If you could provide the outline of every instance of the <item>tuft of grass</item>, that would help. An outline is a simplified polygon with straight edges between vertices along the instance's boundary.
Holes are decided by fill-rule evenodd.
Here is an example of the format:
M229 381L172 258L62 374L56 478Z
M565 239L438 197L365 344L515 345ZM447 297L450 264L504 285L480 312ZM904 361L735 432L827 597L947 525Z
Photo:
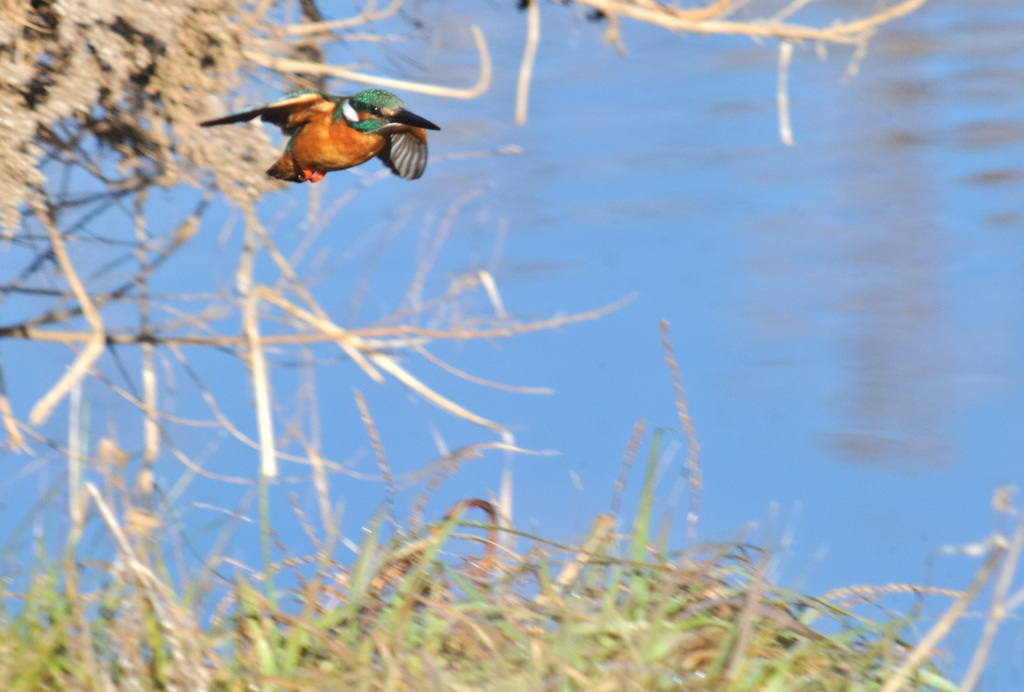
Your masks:
M488 508L486 501L464 502L447 518L416 533L383 540L384 509L371 521L355 562L345 567L325 554L286 560L250 578L239 576L222 586L219 603L207 603L214 591L193 583L174 586L125 543L113 564L81 563L73 597L56 566L36 565L23 593L0 592L0 689L17 691L56 690L292 690L297 692L333 690L679 690L820 692L882 689L900 675L899 689L949 691L958 689L904 640L914 622L901 614L874 620L825 600L786 590L767 579L768 551L745 543L701 545L673 554L651 544L653 493L661 432L655 433L631 534L617 533L621 518L609 514L596 517L589 533L577 541L558 543L497 524L466 521L462 515L470 507ZM268 594L271 573L292 570L299 589ZM481 543L483 558L454 552L455 540ZM526 544L524 552L497 551L501 545ZM515 541L498 540L502 531L513 534Z

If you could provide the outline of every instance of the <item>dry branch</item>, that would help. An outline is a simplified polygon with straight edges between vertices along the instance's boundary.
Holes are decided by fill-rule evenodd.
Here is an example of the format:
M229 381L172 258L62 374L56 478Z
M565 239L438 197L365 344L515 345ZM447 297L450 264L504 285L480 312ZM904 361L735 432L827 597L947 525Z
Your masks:
M67 371L50 390L34 406L29 416L29 423L36 426L42 425L49 417L55 407L85 375L102 353L104 346L104 325L99 313L83 285L67 252L63 238L49 214L43 211L38 216L45 226L50 240L53 253L91 329L84 348Z
M473 26L471 30L479 58L479 75L476 83L469 87L461 88L386 77L359 72L339 65L332 65L276 56L252 50L243 51L244 57L258 65L285 73L296 73L328 76L343 79L348 81L450 98L467 99L476 99L490 88L493 70L490 55L485 36L479 27Z
M260 447L260 474L267 478L277 478L277 468L273 420L271 409L270 382L263 344L260 337L258 312L260 292L260 287L252 292L243 305L243 323L249 355L249 367L252 379L256 409Z
M396 340L392 346L400 347L410 337L456 341L487 340L512 337L521 334L558 329L574 324L598 319L625 306L636 297L632 294L622 299L588 311L528 322L512 322L493 327L474 329L457 326L449 328L428 328L405 324L376 327L371 326L346 330L336 325L332 327L319 322L308 313L292 306L296 316L304 318L310 326L323 328L323 332L261 336L263 345L304 345L329 342L362 343L371 338L391 338ZM247 343L246 337L224 334L216 334L207 336L177 335L145 335L121 330L104 333L104 342L112 344L127 344L150 343L161 345L233 348L244 347ZM42 342L74 344L88 341L93 333L74 330L47 330L17 325L0 328L0 338L11 338Z
M518 76L515 120L517 125L525 125L527 120L529 92L533 69L540 38L540 17L539 0L528 0L527 9L527 34L525 46Z
M403 0L391 0L383 10L375 10L376 0L369 0L360 14L356 16L344 19L302 23L286 26L286 32L293 35L332 34L342 29L348 29L377 22L388 18L396 14L403 4Z
M770 38L794 42L815 41L840 44L860 44L869 39L878 27L915 11L925 4L928 0L903 0L865 17L848 21L836 21L824 28L781 21L810 2L802 0L775 16L743 21L726 19L729 2L719 1L707 8L685 9L649 0L575 0L578 4L590 7L609 17L624 17L677 32L746 36L752 38ZM749 5L748 11L755 11Z
M728 0L718 0L704 7L682 8L655 0L575 0L578 4L592 8L594 18L602 18L608 22L604 40L617 46L621 55L626 53L620 18L624 17L679 33L709 34L746 36L754 40L773 39L780 41L778 60L777 105L780 139L786 145L793 146L793 139L789 108L788 71L795 43L815 42L822 53L827 44L853 45L856 49L847 71L852 77L866 50L867 42L879 27L915 11L925 4L928 0L902 0L864 17L846 21L835 21L826 26L815 26L785 21L816 0L794 0L774 14L757 15L758 9L767 3L751 0L740 5ZM528 13L528 29L520 72L517 96L516 123L525 124L530 76L539 33L539 12L536 0L532 0L525 5ZM728 18L741 5L753 19L739 20Z

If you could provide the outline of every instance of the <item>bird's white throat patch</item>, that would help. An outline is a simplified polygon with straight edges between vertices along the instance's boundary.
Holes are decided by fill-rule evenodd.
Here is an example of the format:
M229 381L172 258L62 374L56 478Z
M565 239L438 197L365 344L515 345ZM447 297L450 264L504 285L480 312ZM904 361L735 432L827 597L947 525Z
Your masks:
M346 121L355 123L360 121L359 114L352 105L350 98L343 101L341 108Z

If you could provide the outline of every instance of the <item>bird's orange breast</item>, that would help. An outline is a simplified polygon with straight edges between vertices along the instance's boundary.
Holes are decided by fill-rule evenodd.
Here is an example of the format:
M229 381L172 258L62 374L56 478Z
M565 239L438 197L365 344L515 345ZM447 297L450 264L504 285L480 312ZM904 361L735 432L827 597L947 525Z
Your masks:
M348 126L345 122L325 118L306 125L295 137L292 143L290 154L294 159L299 168L326 172L344 169L360 165L378 154L385 145L385 138L378 134L361 132Z

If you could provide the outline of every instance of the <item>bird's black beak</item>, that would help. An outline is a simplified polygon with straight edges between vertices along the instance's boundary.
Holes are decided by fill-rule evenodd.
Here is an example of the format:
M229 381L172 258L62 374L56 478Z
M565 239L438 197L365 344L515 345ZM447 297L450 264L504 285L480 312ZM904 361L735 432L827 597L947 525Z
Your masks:
M388 119L392 122L424 129L440 131L439 127L426 119L403 109L399 111Z

